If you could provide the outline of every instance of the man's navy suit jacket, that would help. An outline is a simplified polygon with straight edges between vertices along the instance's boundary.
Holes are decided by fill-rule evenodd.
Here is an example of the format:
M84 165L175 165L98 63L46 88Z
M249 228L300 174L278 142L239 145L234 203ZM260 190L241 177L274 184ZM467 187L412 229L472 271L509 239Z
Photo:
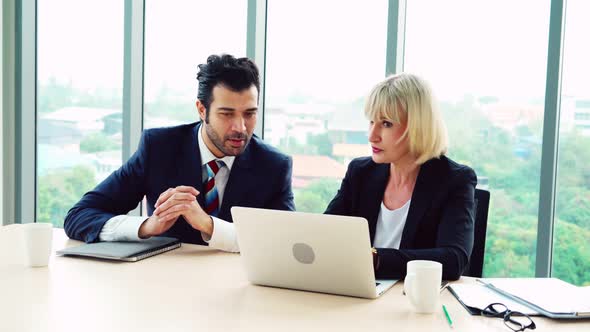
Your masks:
M380 278L403 278L406 273L406 263L411 260L433 260L443 263L443 279L458 279L467 265L473 248L475 207L474 194L477 179L474 171L468 167L457 163L442 155L439 159L432 159L421 165L414 189L399 249L379 249L379 266L375 274ZM349 165L347 173L337 194L328 207L325 213L329 214L358 216L367 218L371 244L373 244L379 214L390 172L390 164L377 164L369 157L354 159Z
M181 185L191 186L203 193L201 159L197 136L201 122L173 127L144 130L138 149L126 163L84 196L68 213L65 219L64 228L68 237L89 243L98 241L100 232L105 223L114 216L126 214L137 206L145 196L147 201L148 216L153 214L155 204L160 194L166 190ZM291 185L292 159L265 143L254 135L243 153L236 157L229 176L218 217L229 222L233 222L230 210L231 206L239 206L286 210L295 210ZM192 228L181 216L178 221L163 235L178 238L183 242L205 244L199 231ZM197 198L200 205L204 207L204 195L200 194Z

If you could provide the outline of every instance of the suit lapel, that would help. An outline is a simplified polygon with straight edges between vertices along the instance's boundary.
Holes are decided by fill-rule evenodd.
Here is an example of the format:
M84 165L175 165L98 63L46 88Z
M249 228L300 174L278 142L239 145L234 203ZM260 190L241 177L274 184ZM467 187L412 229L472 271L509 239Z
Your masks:
M366 179L367 186L364 188L363 193L364 197L362 199L365 203L360 204L361 207L365 207L368 209L360 215L366 215L368 220L370 237L371 244L373 244L376 228L377 221L383 199L384 192L389 178L390 169L388 164L376 164L376 168L374 172L371 172L367 180Z
M253 188L254 183L252 179L258 178L252 174L253 170L250 147L253 142L250 142L244 152L237 156L236 157L234 162L226 185L221 207L220 206L219 217L227 221L232 222L231 213L230 208L240 202L242 206L247 200L246 198L254 193L255 188Z
M191 137L186 139L186 142L181 151L180 156L187 156L186 161L178 163L178 175L181 180L181 183L191 186L198 190L201 193L197 196L197 200L201 206L204 206L204 194L202 191L202 169L200 151L197 137L200 123L195 126L191 132Z
M412 196L411 202L401 240L400 249L404 249L411 245L416 235L418 226L426 210L430 207L433 195L437 191L442 179L438 178L437 165L438 159L432 159L421 166Z

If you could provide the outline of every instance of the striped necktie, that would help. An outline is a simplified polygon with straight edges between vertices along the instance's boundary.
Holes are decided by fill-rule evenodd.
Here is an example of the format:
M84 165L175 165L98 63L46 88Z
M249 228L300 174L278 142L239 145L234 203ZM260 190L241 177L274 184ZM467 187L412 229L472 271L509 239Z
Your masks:
M212 160L205 165L204 170L204 184L203 186L205 194L205 212L212 216L217 216L219 212L219 198L217 190L215 186L215 176L218 172L221 167L225 166L224 162L220 160Z

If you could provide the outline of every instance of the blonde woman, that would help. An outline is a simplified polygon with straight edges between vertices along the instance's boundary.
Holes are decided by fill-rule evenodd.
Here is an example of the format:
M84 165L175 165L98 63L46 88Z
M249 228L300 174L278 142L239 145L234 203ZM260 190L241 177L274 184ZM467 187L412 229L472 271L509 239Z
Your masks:
M445 126L426 82L415 75L403 73L386 78L373 88L366 102L365 113L370 122L369 129L369 139L372 149L372 156L355 159L351 162L337 194L329 205L325 213L341 215L360 216L368 220L375 265L376 277L381 278L403 278L406 273L406 263L411 260L422 259L438 261L443 264L443 278L455 280L459 278L468 264L472 249L475 210L474 193L477 180L472 168L457 163L445 156L447 149L447 135Z

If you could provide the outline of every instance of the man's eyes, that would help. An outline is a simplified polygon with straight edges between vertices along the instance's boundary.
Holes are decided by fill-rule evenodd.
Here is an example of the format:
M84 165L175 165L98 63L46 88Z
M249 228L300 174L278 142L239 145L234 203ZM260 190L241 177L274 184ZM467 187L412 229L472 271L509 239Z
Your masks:
M234 116L235 113L233 112L219 112L219 115L226 117L230 117ZM258 113L256 112L245 112L244 115L244 117L250 118L255 116Z

